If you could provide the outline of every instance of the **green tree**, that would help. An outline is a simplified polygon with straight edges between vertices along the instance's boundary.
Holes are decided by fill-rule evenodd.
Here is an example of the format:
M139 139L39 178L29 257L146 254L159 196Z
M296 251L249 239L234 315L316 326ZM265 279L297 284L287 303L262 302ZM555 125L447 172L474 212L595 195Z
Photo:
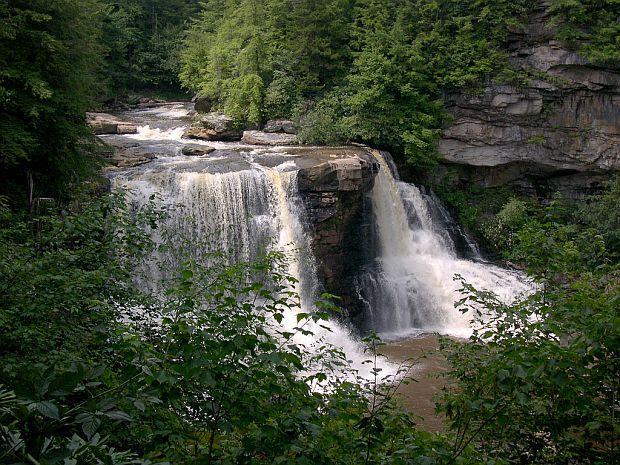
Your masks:
M616 67L620 65L620 24L618 20L620 16L620 4L614 0L553 0L550 10L559 29L558 33L559 37L584 54L588 58L599 64L612 66Z
M181 78L183 84L201 95L210 97L218 107L242 122L260 123L263 118L263 102L266 84L269 80L272 68L271 64L278 31L276 24L280 8L280 2L259 2L255 0L229 0L220 2L210 2L205 4L200 19L193 27L188 36L183 57L184 66Z
M415 13L417 25L415 47L423 57L425 62L432 71L435 82L444 89L457 88L479 84L479 80L505 70L507 61L506 40L510 31L518 32L522 30L527 19L527 15L536 3L534 0L501 0L497 1L483 0L464 2L453 0L416 0L415 5Z
M180 71L180 55L184 32L193 15L197 13L199 6L198 0L130 0L126 1L100 0L107 6L103 20L103 44L106 48L106 59L109 90L104 96L118 97L132 91L159 89L160 90L174 90L179 88L178 75Z
M350 34L355 2L351 0L303 0L289 2L290 14L290 25L287 31L287 49L291 51L295 58L290 69L296 78L303 95L307 97L328 89L339 82L348 72L351 59L350 51L351 39Z
M396 3L377 0L360 2L356 33L357 44L360 50L356 55L353 64L354 71L347 78L346 85L347 101L351 114L345 119L353 137L404 153L409 161L420 166L427 165L432 162L435 151L435 143L438 137L441 105L437 98L437 92L423 58L412 45L417 31L414 19L415 5L410 2Z
M99 75L103 65L100 41L100 20L102 8L97 0L62 0L51 2L43 0L26 1L16 0L1 0L0 7L0 174L4 191L21 192L29 190L30 198L48 194L56 195L62 192L67 184L78 181L93 170L94 163L91 134L85 123L84 112L93 105L95 95L101 89Z
M449 417L457 439L453 450L472 444L484 451L494 451L497 457L512 463L560 464L579 463L594 464L615 463L619 429L617 419L620 367L618 360L620 341L618 304L620 300L619 269L617 258L606 250L604 235L580 220L577 209L557 200L538 211L512 199L500 213L498 225L509 234L507 255L513 260L525 264L537 291L522 301L508 305L489 292L480 292L464 282L462 309L471 311L476 329L467 343L444 339L442 345L452 367L450 376L458 380L458 388L446 391L440 407ZM593 199L588 207L595 217L617 193L611 189L606 195Z

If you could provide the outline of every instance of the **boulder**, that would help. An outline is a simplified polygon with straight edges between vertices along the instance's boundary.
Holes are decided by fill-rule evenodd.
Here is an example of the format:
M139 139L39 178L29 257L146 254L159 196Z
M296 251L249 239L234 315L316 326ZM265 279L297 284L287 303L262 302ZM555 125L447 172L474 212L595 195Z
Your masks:
M212 106L212 102L211 98L204 96L197 96L193 98L194 106L194 110L197 112L206 113L211 112Z
M117 127L117 134L123 135L124 134L133 134L137 133L137 128L135 125L127 124L118 124Z
M267 133L279 133L296 134L297 132L293 122L289 120L269 120L264 127L263 131Z
M258 131L245 131L241 140L244 143L252 145L280 146L285 145L293 145L298 144L297 136L293 134L281 133L270 133Z
M121 119L113 115L105 113L90 113L86 113L87 121L95 135L112 134L133 134L137 132L137 128L136 126Z
M214 147L207 146L196 144L187 144L182 149L182 154L188 156L200 156L209 154L216 150Z
M213 112L199 115L189 128L185 132L185 137L195 139L199 139L211 141L240 141L244 132L237 128L233 119L221 113Z

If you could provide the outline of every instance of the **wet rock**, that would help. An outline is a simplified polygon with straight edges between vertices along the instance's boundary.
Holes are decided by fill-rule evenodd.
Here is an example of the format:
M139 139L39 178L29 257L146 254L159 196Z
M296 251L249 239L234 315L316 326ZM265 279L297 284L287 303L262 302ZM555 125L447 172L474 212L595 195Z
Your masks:
M127 124L118 124L116 133L121 135L128 134L133 134L137 133L137 128L135 125Z
M209 154L216 150L214 147L196 144L190 144L184 146L181 151L183 155L190 156L200 156Z
M141 151L139 147L114 147L113 152L109 153L107 157L112 166L107 169L110 170L134 167L148 163L157 157L155 154Z
M295 126L293 122L289 120L270 120L264 125L263 131L267 133L279 133L296 134L297 132Z
M365 190L374 179L379 168L375 160L370 157L364 156L338 159L300 170L298 174L298 183L300 191L328 192L341 191L358 191Z
M331 160L300 169L297 175L298 188L307 212L312 235L313 249L317 262L317 275L327 291L342 297L342 303L346 306L355 300L355 290L352 281L359 271L369 245L367 240L371 205L367 195L372 189L379 167L369 148L351 148L346 149L333 149L334 155ZM322 159L327 156L331 148L309 149L319 152Z
M281 133L270 133L259 131L244 131L241 141L247 144L254 145L279 146L286 145L293 145L298 144L297 136L293 134Z
M92 113L90 112L86 114L88 124L96 135L109 134L133 134L137 132L137 128L136 126L121 119L113 115L105 113Z
M241 140L243 133L239 128L237 128L233 119L221 113L211 112L213 113L199 114L197 118L185 132L185 137L212 141L237 141Z

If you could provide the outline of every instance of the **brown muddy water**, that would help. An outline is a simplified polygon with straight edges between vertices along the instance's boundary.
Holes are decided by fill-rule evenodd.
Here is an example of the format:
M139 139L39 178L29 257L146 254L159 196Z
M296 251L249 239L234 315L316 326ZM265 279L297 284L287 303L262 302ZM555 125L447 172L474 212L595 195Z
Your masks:
M445 418L435 412L434 398L441 393L442 388L448 384L448 380L443 375L447 370L447 363L445 359L439 352L439 344L436 335L422 335L417 337L388 343L380 348L379 352L387 357L391 362L411 367L408 376L412 380L407 384L401 384L396 390L396 395L400 397L404 406L416 416L416 423L424 430L435 432L445 430Z

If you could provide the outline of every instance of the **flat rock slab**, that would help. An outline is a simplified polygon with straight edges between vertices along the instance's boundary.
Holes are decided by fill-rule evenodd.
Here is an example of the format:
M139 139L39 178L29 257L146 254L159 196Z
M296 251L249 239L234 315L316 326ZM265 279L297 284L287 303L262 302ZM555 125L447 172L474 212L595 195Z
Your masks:
M379 164L368 150L348 150L334 150L335 158L312 166L305 167L299 170L298 177L299 191L321 192L352 191L361 191L367 188L373 181L379 170Z
M108 171L116 169L129 168L145 164L150 162L157 157L151 153L140 151L140 149L128 148L120 148L116 147L113 153L109 154L108 158L112 166L107 168Z
M121 119L113 115L105 113L86 113L87 122L93 130L94 134L98 135L109 134L133 134L137 133L137 126Z
M293 134L283 133L271 133L259 131L245 131L242 138L242 142L247 144L254 145L279 146L294 145L298 144L297 136Z
M201 156L209 154L217 150L213 147L203 145L195 144L188 144L183 147L181 151L183 155L190 156Z

